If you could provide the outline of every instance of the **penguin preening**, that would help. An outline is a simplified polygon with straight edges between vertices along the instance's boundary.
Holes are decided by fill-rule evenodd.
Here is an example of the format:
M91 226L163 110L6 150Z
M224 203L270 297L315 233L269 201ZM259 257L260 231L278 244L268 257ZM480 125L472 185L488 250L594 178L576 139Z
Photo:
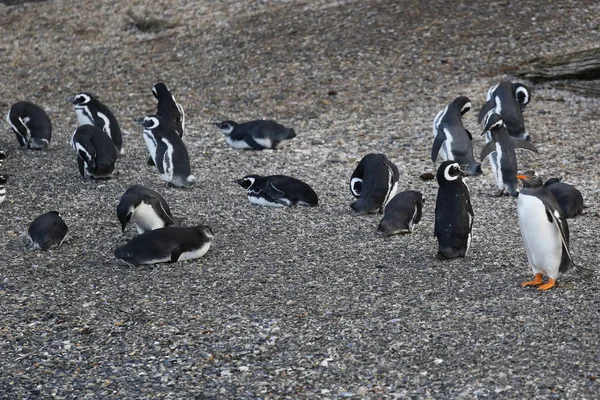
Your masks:
M555 197L566 219L575 217L583 213L584 203L581 192L571 185L561 182L559 178L550 178L543 184Z
M50 146L52 134L52 123L47 113L40 107L30 102L24 101L13 104L6 116L6 120L14 132L21 148L40 149L44 149Z
M273 207L280 207L300 205L303 206L314 207L318 205L318 197L314 190L306 183L298 179L292 177L281 175L264 176L256 175L248 175L240 179L234 181L247 191L248 200L253 204L262 206Z
M152 87L152 92L154 96L158 101L156 115L159 115L168 126L177 132L181 139L183 138L185 131L185 114L182 106L178 103L176 101L174 96L166 85L166 84L159 82ZM148 160L148 165L155 165L151 156Z
M134 222L138 234L172 225L178 225L178 221L174 218L166 201L160 194L153 190L141 185L133 185L127 189L121 198L117 207L117 215L122 227L123 233L129 222Z
M399 192L391 199L385 208L384 216L380 222L377 230L389 235L409 233L413 231L415 225L419 223L422 215L422 209L424 202L422 193L412 190Z
M468 97L463 96L459 96L438 113L433 122L433 132L434 140L431 154L431 158L434 163L436 162L438 155L444 160L452 160L467 166L466 172L472 175L478 175L482 173L481 168L481 163L475 161L473 154L472 135L464 126L461 117L471 109L471 103Z
M196 177L191 174L190 161L187 149L181 138L178 134L165 123L159 115L149 115L148 116L134 120L144 127L143 136L149 152L160 175L162 180L173 186L180 187L190 187L194 185Z
M436 200L434 233L438 241L438 259L450 259L466 256L470 247L474 214L471 202L469 189L462 179L463 176L468 176L456 161L445 161L439 167L436 175L439 186Z
M77 151L79 171L82 177L91 177L97 179L106 179L111 177L113 173L117 156L116 148L110 138L100 129L92 125L82 125L78 127L73 135L71 145Z
M2 204L6 199L6 183L8 179L8 176L4 175L0 175L0 204Z
M66 238L68 233L68 228L65 222L60 216L58 211L51 211L37 217L29 226L28 231L30 241L34 249L48 250L54 247L60 246Z
M537 153L538 151L534 145L527 141L514 138L509 135L501 115L496 113L491 113L486 118L483 134L490 131L491 139L482 149L480 157L482 161L490 155L490 162L496 183L501 195L505 191L514 197L518 196L518 182L516 177L517 171L517 159L515 151L516 148L523 148Z
M529 102L531 97L528 89L525 85L504 80L489 89L486 96L486 102L482 107L478 115L478 120L480 124L484 124L490 113L495 113L500 114L506 126L508 133L511 137L529 141L531 136L526 132L523 115L526 106Z
M554 196L543 184L541 177L533 171L526 171L516 177L523 182L523 187L518 198L517 206L520 229L529 262L535 277L532 281L523 282L521 286L538 286L538 290L546 290L553 287L560 272L565 272L575 267L569 248L569 228L561 209ZM543 275L548 276L548 282L543 285Z
M73 104L78 118L79 125L92 125L102 130L112 141L117 150L120 154L124 154L124 149L122 146L122 133L117 120L109 108L90 93L83 92L69 97L66 99Z
M256 120L243 123L236 123L235 121L225 120L226 121L213 123L225 134L226 142L234 149L260 150L277 148L283 142L295 138L296 134L294 130L286 127L272 120Z
M399 169L383 154L370 153L363 157L355 169L350 180L350 187L351 193L359 199L351 203L350 207L356 211L368 213L374 213L378 211L382 213L385 206L395 194L397 189L399 178Z
M134 237L126 244L118 247L115 251L115 257L135 266L145 264L153 264L165 262L171 263L199 258L206 254L210 247L214 237L214 235L210 227L206 225L199 225L194 227L180 227L170 226L149 231Z

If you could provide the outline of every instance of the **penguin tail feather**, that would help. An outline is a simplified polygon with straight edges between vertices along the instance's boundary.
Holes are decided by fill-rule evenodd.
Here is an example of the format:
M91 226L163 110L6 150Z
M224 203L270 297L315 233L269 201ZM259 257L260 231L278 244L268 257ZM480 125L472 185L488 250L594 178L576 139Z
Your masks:
M575 265L573 262L571 270L572 269L578 276L589 278L587 277L591 277L595 275L595 270L585 267L579 265Z

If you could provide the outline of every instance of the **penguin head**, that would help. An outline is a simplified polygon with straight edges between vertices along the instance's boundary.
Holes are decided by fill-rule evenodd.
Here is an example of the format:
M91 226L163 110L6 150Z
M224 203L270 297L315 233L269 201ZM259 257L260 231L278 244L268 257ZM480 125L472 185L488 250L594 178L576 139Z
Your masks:
M541 177L534 170L528 170L516 176L523 184L523 188L534 188L543 186L543 181Z
M135 196L127 195L123 195L117 207L117 215L122 227L122 232L124 232L126 227L130 221L135 211L135 204L137 199Z
M196 229L209 239L213 239L214 238L214 234L211 227L207 225L198 225L197 227L196 225Z
M159 82L152 87L152 92L156 99L159 99L161 94L164 94L169 93L169 90L165 83Z
M462 181L462 176L468 176L469 174L465 173L457 162L453 161L445 161L439 166L437 173L437 182L441 185L456 181Z
M472 106L471 102L469 98L465 96L458 96L453 102L457 107L460 111L460 114L463 115L467 113L471 108Z
M525 106L529 103L530 99L529 91L527 87L520 83L518 83L514 85L514 93L516 101L520 104L521 112L524 112L525 108Z
M88 93L83 92L78 94L69 96L66 100L77 106L78 105L84 105L89 103L92 101L93 97L92 95Z
M235 183L239 184L242 188L247 189L247 190L251 188L255 181L259 176L257 175L248 175L240 179L234 180L234 184Z
M220 129L223 133L227 135L231 134L237 124L235 121L227 120L226 120L222 122L215 122L214 125Z
M160 124L160 117L156 115L149 115L144 117L135 119L133 120L143 126L146 130L151 130L157 128Z
M353 177L350 182L350 186L351 192L355 197L360 197L360 195L362 191L362 182L363 182L362 178L358 177Z
M484 121L484 129L482 133L481 132L482 135L489 131L492 131L501 127L505 124L500 115L500 114L494 112L487 115L485 120Z

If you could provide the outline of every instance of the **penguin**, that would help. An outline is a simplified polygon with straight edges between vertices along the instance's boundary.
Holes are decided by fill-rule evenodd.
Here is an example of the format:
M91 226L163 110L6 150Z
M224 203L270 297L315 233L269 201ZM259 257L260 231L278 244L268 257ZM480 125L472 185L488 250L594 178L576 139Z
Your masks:
M397 189L399 178L399 169L383 154L379 154L371 153L364 156L359 163L353 173L350 180L350 189L352 194L359 199L354 202L349 206L357 212L373 213L377 212L382 213L385 206L395 194Z
M152 92L154 96L158 101L156 114L162 117L165 122L173 129L174 129L181 138L183 138L185 127L185 114L182 106L176 102L175 98L165 83L159 82L152 87ZM148 164L154 166L154 162L151 156L148 160Z
M164 121L161 117L155 114L134 120L144 127L143 136L150 154L159 173L162 180L175 187L190 187L194 185L196 179L194 175L191 175L190 161L186 146L175 130L171 129Z
M470 247L474 215L470 197L470 192L462 177L467 175L456 161L445 161L439 167L436 175L439 186L436 200L434 233L438 241L438 259L443 260L466 256Z
M500 114L506 126L508 132L511 137L528 141L531 139L525 128L523 114L525 107L530 101L531 96L527 87L520 83L514 83L504 80L489 89L486 96L486 102L482 107L478 115L478 120L480 124L484 124L486 119L489 114L494 113Z
M281 175L264 176L256 175L248 175L234 181L247 191L248 200L255 205L270 207L280 207L302 205L300 206L315 207L318 205L318 197L314 190L306 183L298 179L292 177Z
M8 178L8 176L4 175L0 175L0 204L1 204L5 201L6 197L6 185Z
M512 138L508 133L505 125L500 114L494 113L488 115L482 135L489 131L491 135L491 140L482 149L480 156L482 161L491 154L495 157L490 157L490 161L497 186L500 191L498 195L501 196L505 191L514 197L518 196L518 183L516 178L517 168L517 159L515 151L516 148L522 148L538 153L537 148L529 142L521 139Z
M535 276L534 280L523 282L520 286L538 286L538 290L548 290L554 286L559 273L563 273L575 267L569 248L569 230L567 221L554 195L543 185L541 177L534 171L530 170L516 176L523 183L523 187L518 198L517 205L519 224L521 233L529 263ZM543 275L548 276L548 282L543 285Z
M5 152L2 150L0 150L0 168L1 168L7 157L6 152Z
M111 177L113 173L117 156L117 152L113 143L110 139L101 129L91 125L82 125L78 127L73 135L71 145L77 151L79 172L83 178L90 177L97 179L107 179Z
M59 247L67 237L68 232L68 228L65 222L60 216L58 211L51 211L37 217L29 226L28 231L30 241L34 249L48 250L54 247Z
M214 237L214 235L210 227L206 225L199 225L194 227L178 227L170 226L149 231L134 237L125 245L117 247L114 253L115 257L135 266L145 264L153 264L167 262L171 263L199 258L206 254L210 247Z
M122 146L122 133L117 120L108 107L102 103L95 97L91 93L83 92L75 95L69 96L67 100L73 103L78 120L79 125L93 125L101 129L112 141L118 152L122 155L124 154L124 149Z
M415 225L419 223L422 215L422 209L424 202L422 193L412 190L404 191L395 195L385 208L384 217L380 222L377 230L389 235L409 233L413 231Z
M12 105L6 117L6 120L14 132L21 148L27 148L39 150L49 148L52 135L52 123L47 113L39 106L30 102L22 101Z
M583 213L584 203L581 192L571 185L561 182L559 178L550 178L543 184L555 197L566 219L577 217Z
M464 165L468 165L466 171L473 176L482 174L481 163L475 161L473 154L472 137L471 133L464 127L461 117L471 109L471 103L468 97L463 96L459 96L438 113L433 122L433 132L434 140L431 154L431 158L434 163L436 162L438 155L444 160L452 160Z
M243 123L239 123L229 120L224 120L226 121L213 123L226 135L225 140L232 148L237 149L262 150L267 149L275 149L283 142L295 138L296 134L294 130L286 127L272 120L256 120Z
M122 227L122 233L130 221L133 221L139 234L149 231L173 225L178 225L178 221L174 218L166 201L160 194L153 190L141 185L133 185L128 188L122 196L117 207L117 215Z

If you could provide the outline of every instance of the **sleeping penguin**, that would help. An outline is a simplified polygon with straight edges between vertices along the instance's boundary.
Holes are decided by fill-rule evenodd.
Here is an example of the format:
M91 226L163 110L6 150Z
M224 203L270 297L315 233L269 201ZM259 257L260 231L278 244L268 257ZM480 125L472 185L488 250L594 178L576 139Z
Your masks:
M261 150L268 149L275 149L283 142L295 138L296 134L294 130L286 127L272 120L256 120L243 123L236 123L235 121L228 120L214 123L225 135L226 142L234 149Z
M234 181L247 191L248 199L252 204L269 207L280 207L302 205L300 206L316 207L318 204L318 197L314 190L306 183L298 179L292 177L281 175L264 176L256 175L248 175L240 179Z

